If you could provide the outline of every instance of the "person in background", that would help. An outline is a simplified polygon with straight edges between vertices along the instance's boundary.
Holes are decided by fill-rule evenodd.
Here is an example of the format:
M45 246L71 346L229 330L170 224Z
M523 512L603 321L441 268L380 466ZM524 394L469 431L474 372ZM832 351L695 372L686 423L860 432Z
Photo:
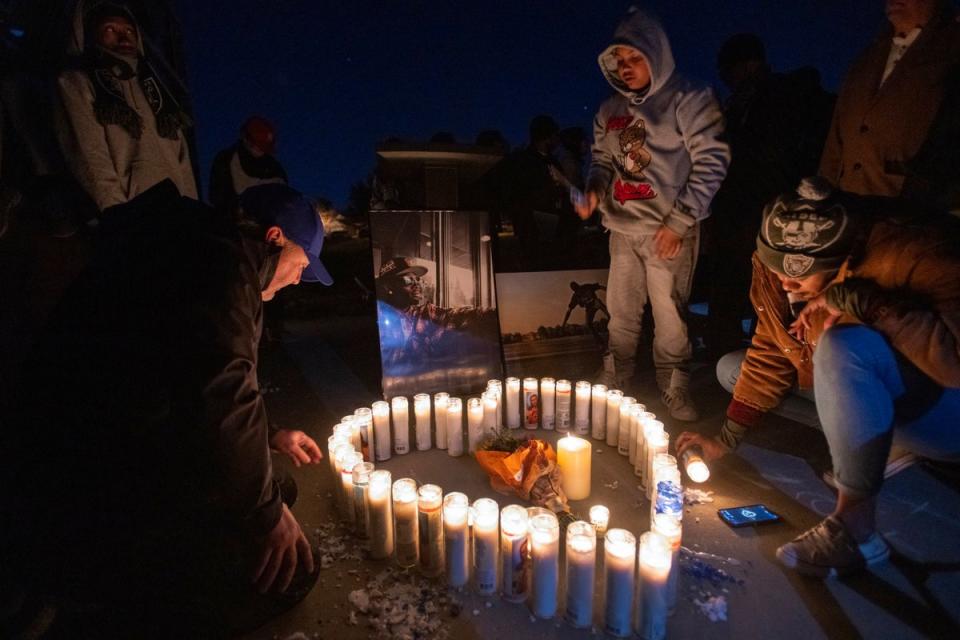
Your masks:
M708 216L710 203L725 176L729 160L729 147L723 140L723 118L713 91L677 72L667 35L658 19L642 10L632 9L617 27L610 45L599 56L600 69L616 93L602 104L595 119L592 159L584 198L575 205L581 218L588 219L599 206L604 226L610 230L610 271L606 301L610 312L609 345L614 358L615 378L604 383L629 390L634 373L644 306L649 295L655 321L653 356L662 401L676 420L695 421L699 416L688 391L691 350L685 315L697 253L700 221Z
M265 118L258 116L251 116L241 127L239 140L234 144L219 152L212 163L209 190L209 202L219 211L233 218L237 216L237 210L240 196L250 187L265 184L288 184L288 179L285 170L275 156L276 144L276 131L274 125Z
M519 242L519 255L515 256L524 270L532 270L550 259L545 253L537 219L537 213L558 216L569 199L565 188L560 185L552 172L559 172L560 168L552 154L558 144L559 127L553 118L547 115L538 115L531 120L529 126L529 144L509 154L495 165L484 177L484 182L490 190L495 219L508 219L512 221L514 233Z
M842 85L818 172L843 190L863 195L908 196L934 206L944 206L944 196L958 196L958 150L960 143L960 27L955 10L949 0L885 0L888 23L878 37L851 66Z
M200 202L181 196L171 181L164 181L102 218L93 257L62 298L26 363L19 379L14 428L4 430L2 447L4 482L21 486L1 499L2 533L3 566L20 577L28 591L53 603L73 603L63 618L65 637L71 621L92 625L93 637L120 637L135 627L158 637L227 635L252 628L297 602L312 585L314 565L309 541L288 506L293 501L272 464L270 447L298 464L316 464L322 457L316 443L302 431L270 429L257 377L258 340L264 303L282 289L306 281L332 282L319 258L323 240L323 227L309 202L292 190L248 205L248 219L238 227ZM36 435L42 434L44 447L36 447Z
M62 72L58 79L59 96L58 131L63 152L72 173L102 211L130 200L164 180L171 180L180 194L197 199L197 189L185 133L192 123L177 99L154 69L144 51L142 33L132 13L124 6L110 2L77 3L73 35L69 48L75 62L74 67Z
M960 298L960 220L919 210L906 200L860 196L835 190L821 177L804 180L796 191L779 196L765 208L753 260L752 299L760 322L746 355L718 438L685 431L676 441L678 455L697 444L709 461L733 452L746 434L797 387L811 388L833 462L833 482L839 493L835 511L820 524L778 549L777 556L785 566L805 574L825 577L850 573L885 560L891 551L875 525L876 497L889 470L890 453L895 443L930 459L960 462Z
M756 35L744 33L732 36L723 43L717 58L719 75L732 93L724 105L726 138L730 145L731 159L727 174L713 201L712 215L705 224L709 259L709 315L705 339L711 359L715 360L732 350L742 348L744 342L743 319L752 315L749 294L751 274L750 258L755 248L756 231L765 204L778 195L795 187L801 179L816 172L833 111L834 97L821 88L817 70L807 67L788 73L775 73L767 63L764 44Z

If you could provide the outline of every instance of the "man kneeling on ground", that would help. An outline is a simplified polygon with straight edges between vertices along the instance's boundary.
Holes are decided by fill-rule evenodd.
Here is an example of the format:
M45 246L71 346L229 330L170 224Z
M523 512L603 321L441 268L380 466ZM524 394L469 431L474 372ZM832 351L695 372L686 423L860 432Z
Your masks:
M18 488L3 495L4 543L9 535L18 553L10 559L31 594L58 603L67 618L71 612L93 628L91 637L213 637L252 629L304 597L315 578L310 543L287 505L291 497L271 465L270 445L298 463L317 463L322 457L312 438L299 431L270 432L256 373L263 303L284 287L304 281L332 282L319 259L323 236L322 222L304 197L285 186L247 211L249 222L240 229L197 201L180 196L168 180L104 214L93 259L66 294L24 371L18 426L3 434L5 486Z
M864 198L834 190L823 179L805 179L795 193L781 196L765 208L753 261L752 301L760 322L743 364L720 435L714 438L686 432L677 439L678 452L699 444L708 460L719 458L734 450L748 429L753 427L796 386L813 386L817 409L831 453L838 496L835 511L821 523L776 551L782 564L808 575L826 576L846 574L886 559L890 550L876 529L875 507L892 441L930 459L960 460L960 310L960 222L950 217L910 216L905 204L888 199Z

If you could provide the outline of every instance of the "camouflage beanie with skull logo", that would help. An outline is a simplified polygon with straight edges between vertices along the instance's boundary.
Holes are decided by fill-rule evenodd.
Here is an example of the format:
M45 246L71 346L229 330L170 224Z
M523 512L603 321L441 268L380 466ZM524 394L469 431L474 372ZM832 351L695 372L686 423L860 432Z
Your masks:
M760 230L757 237L757 252L763 263L772 270L791 278L803 278L815 273L838 269L851 253L858 235L857 226L841 192L835 190L829 182L821 177L803 178L796 191L779 196L765 207Z

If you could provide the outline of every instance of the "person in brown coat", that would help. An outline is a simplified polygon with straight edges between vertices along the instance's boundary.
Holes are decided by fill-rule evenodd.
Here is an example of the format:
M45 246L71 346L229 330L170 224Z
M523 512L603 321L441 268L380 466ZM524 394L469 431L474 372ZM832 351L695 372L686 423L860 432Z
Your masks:
M813 387L817 411L831 452L834 480L839 493L835 511L816 527L778 550L780 562L802 573L825 576L848 573L887 559L890 549L876 530L875 505L893 442L926 458L960 461L960 319L960 221L948 216L914 213L910 204L901 199L870 198L834 191L823 178L805 179L795 194L783 194L766 207L757 240L751 298L760 320L751 346L747 351L719 437L682 433L676 444L680 455L692 445L701 447L707 460L719 458L734 450L747 432L796 388Z
M960 81L960 24L949 0L886 0L886 15L890 23L852 65L842 85L818 172L843 190L864 195L894 196L913 194L929 199L950 186L943 182L956 180L941 172L945 158L934 162L918 157L936 121L940 121L938 137L946 135L954 138L951 148L960 145L960 127L956 124L957 86ZM911 188L911 181L925 183L924 188ZM944 119L954 121L949 127Z

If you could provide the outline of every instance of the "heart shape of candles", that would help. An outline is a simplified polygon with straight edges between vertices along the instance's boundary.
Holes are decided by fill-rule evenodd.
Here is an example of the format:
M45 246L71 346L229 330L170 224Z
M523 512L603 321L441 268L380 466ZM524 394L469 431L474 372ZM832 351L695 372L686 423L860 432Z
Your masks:
M459 589L471 584L481 596L500 592L505 601L528 601L535 616L551 619L559 610L574 628L592 625L598 535L605 538L603 568L607 594L604 610L604 629L611 635L623 637L633 633L633 604L638 593L640 608L637 632L661 638L666 616L676 602L676 556L682 532L682 484L676 458L667 454L669 439L660 421L640 402L602 384L530 377L489 381L483 395L464 401L447 393L414 394L412 417L408 398L401 396L362 407L340 421L327 441L329 464L337 479L336 498L342 517L366 543L371 559L393 558L401 568L418 567L426 577L446 576L448 586ZM503 506L486 497L471 503L463 492L446 493L437 485L420 485L410 477L393 480L390 471L375 469L374 462L410 452L412 431L417 450L444 449L452 456L475 452L487 437L504 428L555 430L566 435L557 441L557 456L566 495L571 500L585 500L591 492L592 439L604 442L627 458L651 503L651 530L638 538L625 529L608 529L611 511L601 504L590 508L590 521L571 522L566 529L566 571L561 573L559 548L561 531L556 514L539 507ZM709 478L709 471L697 451L682 460L692 481ZM566 603L557 603L559 580L566 579Z

